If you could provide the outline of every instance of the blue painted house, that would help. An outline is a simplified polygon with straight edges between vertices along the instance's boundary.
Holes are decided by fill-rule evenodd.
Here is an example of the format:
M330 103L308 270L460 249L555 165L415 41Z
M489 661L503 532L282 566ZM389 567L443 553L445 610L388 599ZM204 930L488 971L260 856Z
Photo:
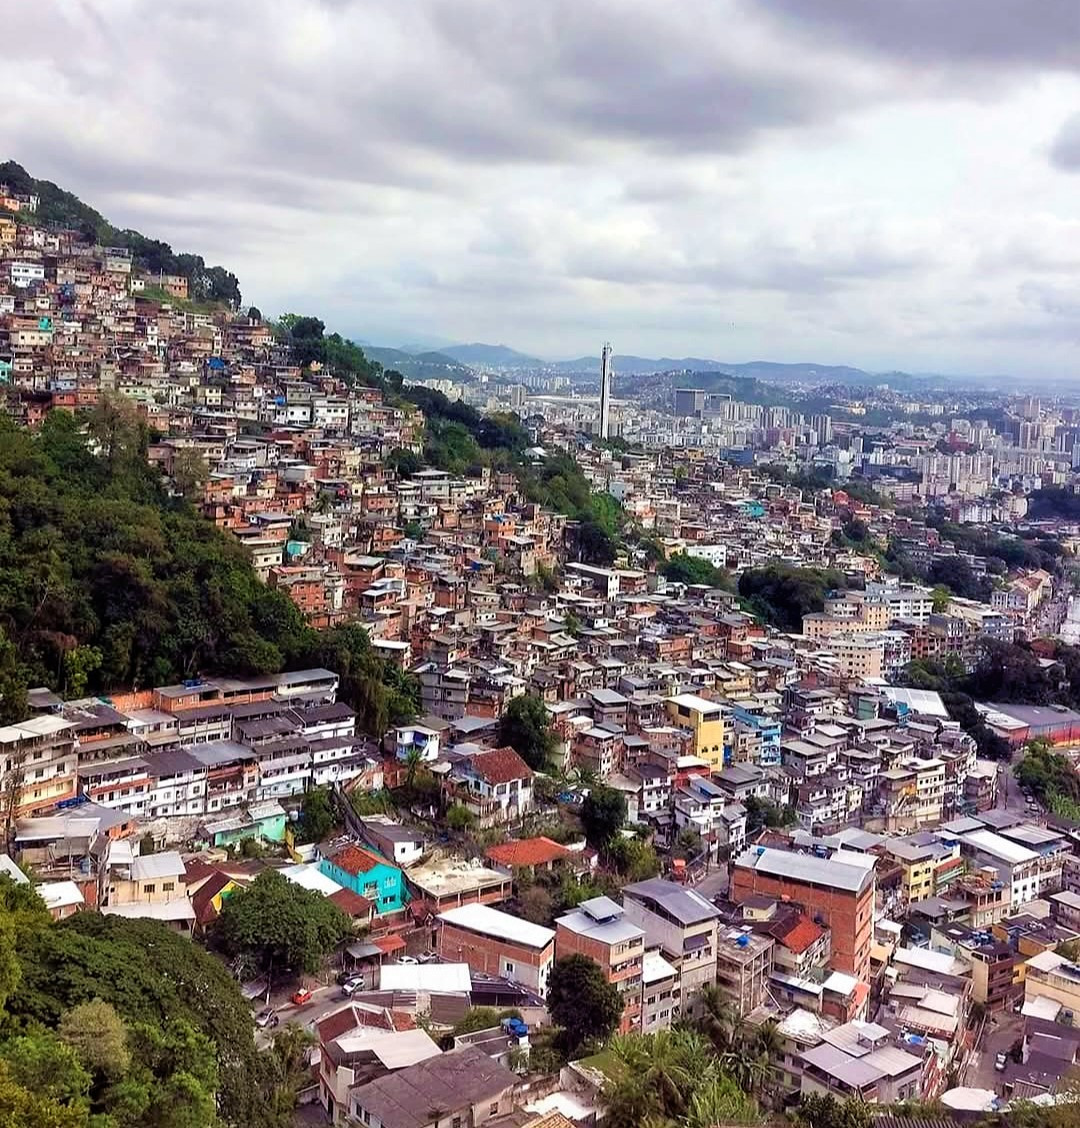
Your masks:
M347 843L319 861L319 870L338 884L371 902L377 913L390 913L402 909L406 901L406 892L402 871L373 852L353 843Z

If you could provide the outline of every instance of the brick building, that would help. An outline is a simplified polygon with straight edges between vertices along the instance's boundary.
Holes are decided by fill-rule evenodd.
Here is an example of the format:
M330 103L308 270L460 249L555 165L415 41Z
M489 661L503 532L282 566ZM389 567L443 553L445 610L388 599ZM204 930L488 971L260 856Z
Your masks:
M607 979L618 987L624 998L624 1011L618 1032L627 1033L640 1027L642 996L642 968L644 953L644 931L629 920L623 907L606 897L597 897L584 902L576 909L556 919L556 958L581 953L599 964Z
M555 950L555 932L484 904L472 903L449 909L437 917L436 952L445 962L466 962L473 971L506 978L524 985L544 997Z
M836 851L830 858L763 847L756 847L743 853L733 865L730 897L739 904L751 897L761 895L799 904L815 922L831 930L831 967L867 981L870 975L870 950L873 934L873 914L876 888L873 856L845 850Z

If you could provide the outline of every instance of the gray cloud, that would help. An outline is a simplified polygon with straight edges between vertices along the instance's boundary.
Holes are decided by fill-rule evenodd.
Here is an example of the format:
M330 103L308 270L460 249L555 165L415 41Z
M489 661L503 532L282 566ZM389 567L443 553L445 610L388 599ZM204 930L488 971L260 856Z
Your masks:
M905 0L900 2L862 3L845 0L762 0L762 6L772 11L785 25L796 24L818 43L825 36L874 51L911 67L920 65L971 66L1000 68L1080 70L1080 7L1071 0L1042 0L1034 5L1028 0Z
M305 308L360 336L496 337L540 353L571 355L612 330L628 353L776 355L914 366L926 340L935 344L923 367L980 358L989 322L1058 346L1064 315L1051 308L1071 289L1080 213L1053 170L1080 169L1079 82L1080 8L1060 0L1032 7L1021 0L918 0L889 4L820 0L552 0L362 0L186 0L178 5L40 0L5 13L5 36L20 46L5 59L6 114L0 112L0 153L76 191L108 216L238 269L246 293L264 309ZM1035 370L1041 359L1025 346L1016 363Z

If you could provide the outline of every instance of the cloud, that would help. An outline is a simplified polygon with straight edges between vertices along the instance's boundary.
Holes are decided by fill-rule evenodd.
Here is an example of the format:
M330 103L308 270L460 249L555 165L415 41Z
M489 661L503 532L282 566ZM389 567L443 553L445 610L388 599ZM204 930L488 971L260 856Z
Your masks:
M246 295L266 310L303 309L363 338L499 339L544 355L573 355L611 333L626 353L815 359L884 367L960 368L983 361L991 338L1025 342L995 355L1030 373L1059 365L1063 300L1080 268L1080 213L1067 172L1080 166L1080 83L1076 75L1080 8L1048 0L1033 13L1021 0L911 0L887 5L824 0L547 0L187 0L179 5L41 0L5 13L5 35L20 46L4 62L8 114L0 114L0 153L73 190L110 217L237 269Z

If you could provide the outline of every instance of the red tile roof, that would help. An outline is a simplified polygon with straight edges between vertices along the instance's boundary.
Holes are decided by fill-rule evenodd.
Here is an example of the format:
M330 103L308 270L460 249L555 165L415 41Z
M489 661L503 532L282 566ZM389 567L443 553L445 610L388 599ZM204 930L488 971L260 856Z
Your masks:
M511 867L521 867L541 865L566 857L571 853L567 848L544 836L534 838L514 840L490 847L486 852L486 857L499 864Z
M329 859L333 864L345 872L358 877L369 872L377 866L390 864L375 854L353 844L349 844L331 855Z
M785 935L780 938L783 945L796 954L800 954L805 951L823 935L823 930L806 916L801 916L791 930Z
M489 784L497 784L532 778L533 772L517 752L511 746L472 753L469 758L475 772Z
M347 916L351 918L361 918L370 919L373 909L373 905L371 901L346 888L342 888L330 895L329 899Z

